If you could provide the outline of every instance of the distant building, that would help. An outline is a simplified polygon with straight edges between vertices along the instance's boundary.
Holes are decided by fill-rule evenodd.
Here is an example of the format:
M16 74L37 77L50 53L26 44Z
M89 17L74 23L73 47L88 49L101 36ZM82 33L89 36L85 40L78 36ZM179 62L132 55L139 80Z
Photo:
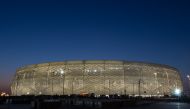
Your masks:
M190 96L190 75L187 75L184 80L185 85L184 83L185 86L184 87L184 95L188 96L189 98Z
M55 62L30 65L17 69L16 74L12 82L11 89L12 95L63 95L78 94L89 93L93 93L96 95L108 95L112 94L127 95L156 96L171 95L175 93L180 93L183 89L181 78L178 69L165 65L149 63L138 62L122 61L100 60L98 61L73 61Z

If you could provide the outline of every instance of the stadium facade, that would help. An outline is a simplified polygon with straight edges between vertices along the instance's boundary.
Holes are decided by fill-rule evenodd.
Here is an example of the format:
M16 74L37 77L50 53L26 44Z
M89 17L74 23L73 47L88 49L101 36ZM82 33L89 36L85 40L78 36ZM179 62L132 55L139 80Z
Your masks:
M14 77L11 85L11 89L12 95L64 95L76 94L93 93L96 95L109 95L114 94L125 95L123 94L130 95L155 96L171 95L177 90L183 90L183 87L179 71L175 68L165 65L149 63L140 62L122 61L102 60L92 61L88 61L73 61L55 62L38 64L30 65L24 67L18 68Z

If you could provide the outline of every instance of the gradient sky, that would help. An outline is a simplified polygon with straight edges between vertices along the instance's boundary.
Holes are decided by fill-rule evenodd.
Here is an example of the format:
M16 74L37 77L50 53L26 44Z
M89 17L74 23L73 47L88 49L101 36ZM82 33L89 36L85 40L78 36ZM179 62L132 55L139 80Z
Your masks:
M92 60L99 59L114 59L136 61L146 61L155 63L166 64L177 68L181 71L183 76L190 73L190 5L189 0L184 1L182 0L85 0L59 0L45 1L25 0L21 1L17 0L12 1L8 0L1 0L0 3L0 90L9 90L9 85L16 69L21 66L25 65L45 62L69 60L83 60L88 59Z

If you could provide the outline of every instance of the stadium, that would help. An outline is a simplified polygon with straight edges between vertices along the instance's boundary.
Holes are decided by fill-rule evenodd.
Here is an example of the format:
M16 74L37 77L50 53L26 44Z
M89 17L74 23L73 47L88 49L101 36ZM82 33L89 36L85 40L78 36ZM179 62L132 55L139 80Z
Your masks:
M72 61L54 62L38 64L30 65L18 68L14 77L11 84L11 89L12 95L18 96L21 95L64 95L93 93L96 95L111 95L116 94L120 95L145 96L157 96L170 95L181 92L183 89L182 81L180 76L180 72L176 68L165 65L149 63L141 62L124 61L106 60L86 60L82 61Z

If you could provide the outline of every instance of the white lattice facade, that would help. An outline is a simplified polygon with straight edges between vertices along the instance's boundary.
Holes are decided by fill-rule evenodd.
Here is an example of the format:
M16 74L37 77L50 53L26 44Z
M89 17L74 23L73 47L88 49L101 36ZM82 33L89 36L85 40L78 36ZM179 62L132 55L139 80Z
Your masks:
M105 94L103 95L118 94L137 95L141 94L142 95L171 95L176 88L183 90L182 82L180 76L179 71L172 67L165 65L146 63L139 62L119 61L110 61L73 61L55 62L39 64L31 65L20 68L17 70L11 86L12 95L25 95L29 94L34 95L41 95L39 94L48 95L65 95L87 93L95 93L96 95L100 95Z

